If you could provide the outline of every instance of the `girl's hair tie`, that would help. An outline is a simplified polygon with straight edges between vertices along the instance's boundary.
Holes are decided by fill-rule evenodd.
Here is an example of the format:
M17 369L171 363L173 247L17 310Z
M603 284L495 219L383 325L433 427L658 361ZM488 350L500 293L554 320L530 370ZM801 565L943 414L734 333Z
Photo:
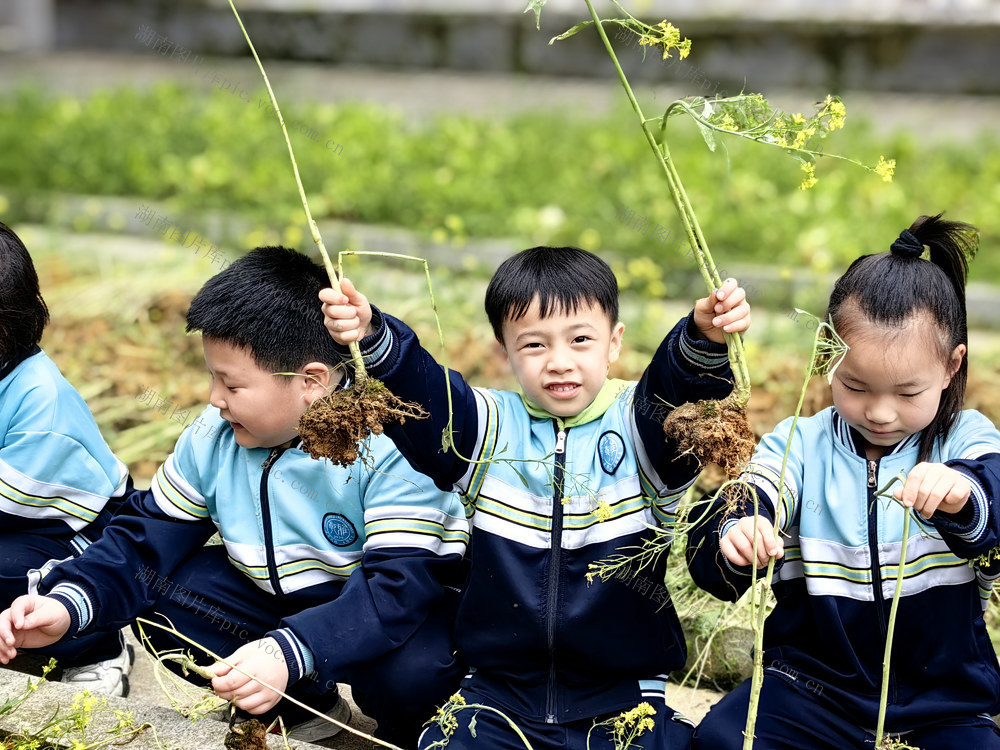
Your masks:
M903 230L897 239L891 244L891 251L895 254L907 258L917 258L921 256L924 250L924 245L919 239L908 230Z

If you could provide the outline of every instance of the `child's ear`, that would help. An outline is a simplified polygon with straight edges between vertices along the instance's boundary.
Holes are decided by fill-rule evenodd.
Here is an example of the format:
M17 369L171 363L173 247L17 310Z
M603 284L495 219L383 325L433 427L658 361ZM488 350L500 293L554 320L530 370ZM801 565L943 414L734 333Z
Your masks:
M609 351L608 362L610 364L614 363L619 357L621 350L623 337L625 326L623 322L617 322L612 329Z
M946 379L943 387L946 388L950 385L950 381L958 371L967 352L967 347L963 344L959 344L952 351L947 367Z
M343 368L331 368L322 362L310 362L299 370L304 376L301 381L303 399L310 404L315 400L322 397L338 384L344 375Z

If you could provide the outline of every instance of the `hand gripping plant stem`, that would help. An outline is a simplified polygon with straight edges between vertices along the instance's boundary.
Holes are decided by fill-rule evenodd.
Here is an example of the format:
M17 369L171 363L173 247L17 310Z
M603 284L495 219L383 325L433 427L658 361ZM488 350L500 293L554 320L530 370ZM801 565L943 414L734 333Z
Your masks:
M217 661L231 667L234 671L238 672L278 694L284 699L306 710L312 714L359 737L391 750L403 750L401 748L366 734L348 725L331 718L294 698L255 676L248 673L182 633L172 626L168 626L140 617L135 620L144 639L143 626L149 626L160 629L189 644L199 649ZM188 661L184 665L208 680L216 676L203 668L197 668L192 662Z
M339 280L329 255L319 232L317 224L312 217L288 132L274 93L265 70L239 14L232 0L228 1L261 73L272 105L278 117L288 150L299 194L313 239L319 250L332 287L337 293L341 292ZM353 366L355 370L355 384L359 391L363 391L368 378L358 343L353 341L349 346Z
M585 0L595 26L604 46L616 69L627 96L640 122L641 128L666 177L670 194L681 219L688 241L695 256L702 277L710 293L719 288L722 283L702 231L693 210L691 203L681 182L665 139L658 143L626 77L591 0ZM744 408L749 400L750 390L750 379L741 338L736 334L726 333L725 338L734 379L734 392L731 398L736 408Z
M903 534L900 553L900 559L887 628L886 644L884 652L879 711L876 730L875 749L880 750L883 746L883 737L888 695L890 665L893 639L899 600L901 595L906 563L906 556L911 516L911 510L903 505L904 515ZM905 476L901 473L887 483L876 495L885 496L895 501L895 498L887 492L897 481L905 483ZM876 603L881 606L880 602Z

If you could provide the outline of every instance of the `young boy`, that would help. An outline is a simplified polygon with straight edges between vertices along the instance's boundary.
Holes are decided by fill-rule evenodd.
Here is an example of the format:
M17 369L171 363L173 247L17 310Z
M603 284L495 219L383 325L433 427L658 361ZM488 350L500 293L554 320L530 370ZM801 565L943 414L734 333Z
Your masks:
M486 292L486 313L524 393L470 388L456 372L449 375L453 412L450 416L443 373L405 324L372 308L347 279L340 295L328 289L321 294L328 329L340 345L359 339L373 374L402 399L423 404L432 417L386 430L406 457L440 487L458 490L473 521L471 576L457 616L456 640L461 658L473 668L460 691L466 702L490 706L509 716L535 747L586 748L613 744L602 728L588 738L592 725L647 701L656 711L651 735L642 735L645 749L687 747L692 729L665 704L665 674L684 665L686 651L683 633L663 585L665 557L642 577L587 585L588 565L652 537L648 524L671 524L680 498L699 472L695 460L664 440L659 406L724 395L731 388L723 332L744 332L750 322L744 292L730 279L668 334L638 384L607 379L609 365L618 358L625 326L618 320L618 286L612 270L597 257L580 249L539 247L521 252L499 266ZM448 748L518 748L524 745L494 711L460 711ZM451 416L455 450L441 451L442 434ZM422 749L443 737L434 726L421 737Z
M313 459L301 449L295 428L306 407L338 384L343 372L330 366L339 358L324 326L317 294L327 281L323 269L302 255L284 248L257 248L209 281L194 298L187 316L188 330L202 332L212 405L180 437L174 451L157 472L150 491L135 493L101 540L77 561L56 568L43 581L47 596L23 597L0 616L0 662L13 658L16 648L50 643L63 635L115 628L141 614L164 614L182 633L251 674L336 718L347 720L346 704L338 699L336 682L348 682L361 709L379 721L379 735L397 745L414 747L421 723L457 685L461 675L451 638L453 608L444 586L464 556L469 528L457 496L438 491L409 468L385 437L370 441L370 466L339 467ZM212 684L217 694L268 723L281 696L218 662ZM296 739L313 741L333 735L338 728L286 702L279 710ZM186 646L161 635L156 648ZM224 544L204 546L216 530Z
M37 580L42 568L78 555L99 537L131 485L126 467L116 458L104 440L87 405L38 345L49 317L32 260L20 238L7 226L0 222L0 529L0 609L29 591L29 579ZM119 632L92 633L71 642L45 648L45 655L57 658L63 670L62 680L93 692L118 696L127 695L131 654Z

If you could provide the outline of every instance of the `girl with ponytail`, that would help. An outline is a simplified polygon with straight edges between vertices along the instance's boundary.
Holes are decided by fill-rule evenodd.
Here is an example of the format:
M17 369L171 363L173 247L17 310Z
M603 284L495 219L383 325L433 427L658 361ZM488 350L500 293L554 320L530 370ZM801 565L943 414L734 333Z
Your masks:
M888 619L898 573L903 577L891 655L885 729L908 746L925 750L1000 748L1000 733L990 717L1000 712L1000 669L982 617L1000 567L995 563L1000 543L1000 433L982 413L962 409L966 381L968 340L965 307L967 264L979 243L975 227L937 217L920 216L884 253L859 257L837 281L827 310L834 329L850 347L832 377L833 406L812 417L784 421L763 438L743 477L759 498L756 524L753 504L717 499L708 519L689 535L688 559L696 582L720 598L735 600L750 584L751 565L765 568L771 555L777 557L774 591L778 605L765 624L765 673L758 711L754 748L871 749L878 717ZM742 748L750 687L749 679L714 707L695 733L694 748ZM905 513L912 513L904 570L899 571ZM890 491L897 502L879 492L897 476L906 477Z

